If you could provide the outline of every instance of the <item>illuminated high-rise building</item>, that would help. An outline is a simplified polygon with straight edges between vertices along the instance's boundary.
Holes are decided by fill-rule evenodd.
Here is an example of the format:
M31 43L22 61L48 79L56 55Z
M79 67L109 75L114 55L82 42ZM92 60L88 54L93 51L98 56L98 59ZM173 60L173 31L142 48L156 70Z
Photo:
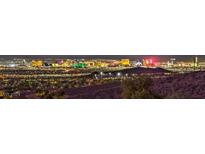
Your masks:
M121 62L120 62L122 66L130 66L130 60L128 59L121 59Z
M170 59L171 65L174 65L174 62L177 60L174 58L172 58Z
M89 67L94 67L95 66L95 62L90 60L89 61L85 61L85 64Z
M43 66L43 61L41 60L32 60L31 64L33 68L34 67L39 67Z
M143 59L143 66L150 67L154 66L155 64L156 63L152 60L154 59Z
M194 61L194 66L197 67L198 65L198 57L196 55Z

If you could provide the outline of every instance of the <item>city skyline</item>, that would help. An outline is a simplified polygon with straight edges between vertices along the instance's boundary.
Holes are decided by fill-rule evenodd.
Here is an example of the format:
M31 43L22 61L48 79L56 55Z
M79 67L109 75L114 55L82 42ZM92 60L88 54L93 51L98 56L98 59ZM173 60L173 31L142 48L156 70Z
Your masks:
M120 60L118 59L128 58L131 60L140 60L148 58L152 58L159 62L166 61L170 60L170 58L176 58L177 61L193 61L194 57L197 56L200 62L201 61L205 61L205 55L0 55L0 59L9 60L16 58L29 59L54 59L52 58L59 59L115 59Z

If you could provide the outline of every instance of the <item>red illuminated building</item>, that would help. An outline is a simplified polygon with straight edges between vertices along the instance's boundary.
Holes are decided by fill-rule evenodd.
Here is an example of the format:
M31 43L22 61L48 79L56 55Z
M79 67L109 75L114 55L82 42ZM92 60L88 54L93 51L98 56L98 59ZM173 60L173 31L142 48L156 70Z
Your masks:
M145 66L150 67L155 66L153 59L143 59L143 66Z

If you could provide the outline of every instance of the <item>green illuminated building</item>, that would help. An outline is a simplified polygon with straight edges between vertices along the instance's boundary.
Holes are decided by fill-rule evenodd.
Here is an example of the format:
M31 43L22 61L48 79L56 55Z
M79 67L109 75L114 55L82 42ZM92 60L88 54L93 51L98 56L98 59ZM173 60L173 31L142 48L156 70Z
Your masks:
M76 63L71 66L74 68L85 68L86 66L86 64L84 63Z

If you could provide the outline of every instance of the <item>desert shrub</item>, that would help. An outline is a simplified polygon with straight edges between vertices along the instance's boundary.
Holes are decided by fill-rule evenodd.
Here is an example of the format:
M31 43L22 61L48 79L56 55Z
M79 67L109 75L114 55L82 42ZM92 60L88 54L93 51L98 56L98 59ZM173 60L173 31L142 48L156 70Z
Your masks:
M124 80L122 83L122 98L129 99L147 99L158 98L160 97L156 96L150 89L151 84L152 86L152 82L151 78L150 78L146 76L142 76L138 78Z

